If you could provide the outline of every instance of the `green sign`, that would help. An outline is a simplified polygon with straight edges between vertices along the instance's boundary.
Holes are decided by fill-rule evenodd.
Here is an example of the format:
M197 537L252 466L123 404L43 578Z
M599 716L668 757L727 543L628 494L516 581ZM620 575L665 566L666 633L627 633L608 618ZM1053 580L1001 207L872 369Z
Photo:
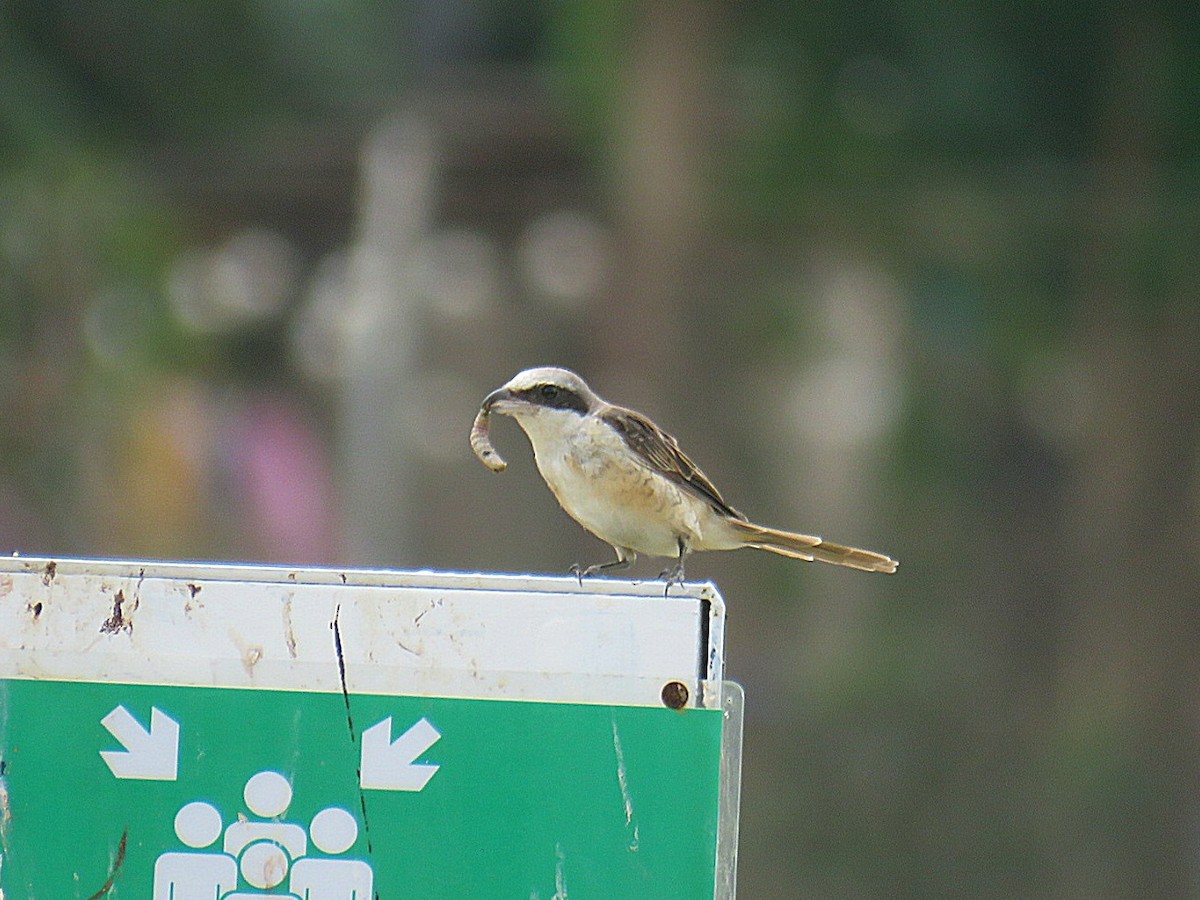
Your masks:
M326 585L324 575L299 581L335 601L324 630L335 655L326 666L306 656L305 641L318 635L290 623L292 676L286 666L254 671L270 650L224 636L209 646L199 633L229 629L220 601L201 611L200 597L242 593L239 615L278 619L276 603L320 603L296 598L297 580L273 571L148 574L139 567L97 591L96 564L58 562L50 580L29 565L8 582L0 575L0 629L26 622L24 641L0 639L0 897L7 900L57 900L110 897L185 900L440 898L559 900L720 897L733 886L718 857L731 849L729 765L721 754L740 724L730 719L737 690L709 679L714 648L693 643L700 668L686 678L673 669L653 703L512 699L477 672L481 696L427 696L358 689L371 681L369 660L349 653L351 610L381 591L428 590L429 574L421 586L391 587L378 575ZM196 648L228 644L250 684L174 684L139 678L137 659L121 660L142 626L147 631L178 631L179 645L162 644L160 655L193 672ZM617 618L624 594L565 596L521 584L520 597L569 617L595 607L630 641L638 638ZM54 613L70 608L75 591L103 597L108 616L93 630L80 627L88 618L75 608L65 646L51 651ZM426 596L406 611L402 601L372 608L399 612L376 623L402 645L414 635L397 633L433 601ZM111 677L61 679L54 670L79 668L73 648L87 646ZM471 602L456 611L460 641L486 643L489 627L463 617ZM340 689L289 690L287 682L324 684L316 672L333 667ZM180 615L136 617L178 593ZM401 683L409 675L389 657L384 668ZM433 587L443 605L456 603L453 589ZM508 583L486 601L503 609ZM119 592L123 609L114 628L112 605ZM620 681L614 673L594 673L601 683ZM514 683L526 684L531 674L513 671ZM570 681L586 673L558 673Z

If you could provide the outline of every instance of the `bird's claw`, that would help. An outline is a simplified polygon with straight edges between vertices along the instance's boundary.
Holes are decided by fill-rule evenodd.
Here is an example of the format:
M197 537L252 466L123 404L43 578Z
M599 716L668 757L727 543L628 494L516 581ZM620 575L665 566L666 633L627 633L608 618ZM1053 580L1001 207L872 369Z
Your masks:
M611 562L594 564L584 567L577 563L573 564L569 569L569 573L575 575L581 586L583 578L602 573L619 571L629 568L632 564L637 554L619 555L617 559Z
M575 576L580 586L582 587L583 578L594 575L602 567L595 565L591 565L585 567L578 563L575 563L569 568L568 573Z
M664 594L664 598L668 595L670 588L674 583L683 586L685 579L684 567L681 561L660 572L659 577L665 581Z

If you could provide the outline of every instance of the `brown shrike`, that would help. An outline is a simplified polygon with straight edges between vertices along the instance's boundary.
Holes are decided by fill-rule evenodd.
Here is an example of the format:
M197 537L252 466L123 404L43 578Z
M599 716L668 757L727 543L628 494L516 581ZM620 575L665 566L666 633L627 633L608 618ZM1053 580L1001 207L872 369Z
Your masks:
M661 574L669 583L683 581L685 559L692 551L756 548L799 559L816 560L867 571L894 572L899 564L887 556L826 541L819 537L788 532L751 523L743 514L728 505L708 478L680 449L676 440L640 413L604 402L577 374L559 367L528 368L485 398L472 433L472 445L483 462L498 472L506 466L487 440L488 415L495 413L513 417L529 437L540 473L564 510L587 530L612 546L618 557L612 562L571 569L579 577L630 567L639 553L674 558L676 563Z

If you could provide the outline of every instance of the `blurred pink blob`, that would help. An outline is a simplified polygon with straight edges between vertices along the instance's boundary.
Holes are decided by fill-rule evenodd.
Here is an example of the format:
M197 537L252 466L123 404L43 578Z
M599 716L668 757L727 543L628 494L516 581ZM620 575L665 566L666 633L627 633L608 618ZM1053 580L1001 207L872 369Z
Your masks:
M233 451L247 530L257 549L268 561L314 564L329 564L335 557L336 519L332 467L328 452L300 407L279 396L262 396L248 401L234 430Z

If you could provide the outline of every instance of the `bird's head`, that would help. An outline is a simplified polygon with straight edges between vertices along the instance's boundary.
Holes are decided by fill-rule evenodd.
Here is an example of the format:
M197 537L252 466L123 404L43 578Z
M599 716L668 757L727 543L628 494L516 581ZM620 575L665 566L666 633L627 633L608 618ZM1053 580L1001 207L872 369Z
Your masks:
M524 370L512 378L509 382L486 397L482 408L488 412L511 416L519 420L538 417L552 410L559 414L571 414L584 415L602 402L591 390L580 376L566 369L553 367L538 367Z

